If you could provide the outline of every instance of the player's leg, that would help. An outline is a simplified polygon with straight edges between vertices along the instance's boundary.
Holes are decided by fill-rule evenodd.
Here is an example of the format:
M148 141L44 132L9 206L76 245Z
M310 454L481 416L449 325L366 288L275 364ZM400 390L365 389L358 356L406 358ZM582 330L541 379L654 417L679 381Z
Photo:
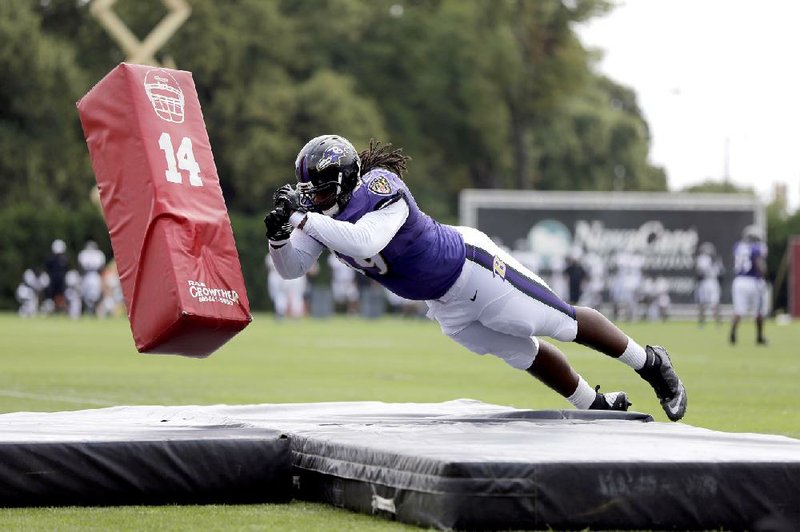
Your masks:
M489 296L491 301L482 308L478 320L484 325L499 332L522 337L529 336L546 336L563 341L574 341L617 359L632 368L653 387L663 409L672 421L682 418L686 410L687 398L685 387L677 375L667 352L663 347L655 345L643 348L598 311L587 307L574 307L565 303L537 276L522 266L507 253L490 242L479 241L474 244L493 257L491 271L488 267L489 261L478 260L477 264L485 266L474 271L472 284L478 292ZM502 280L497 273L498 268L503 271ZM502 266L498 266L498 260L503 262Z
M289 304L286 281L279 277L275 285L275 289L272 295L276 319L281 319L288 316L287 315Z
M731 320L731 327L729 337L729 341L732 345L736 344L737 338L737 330L740 319L740 315L734 313Z
M287 294L288 304L287 313L292 318L303 318L306 314L305 296L305 291L307 280L304 276L298 278L287 280Z
M757 315L755 321L756 325L757 341L756 339L757 344L762 345L766 345L767 341L764 335L764 319L763 315Z
M750 278L743 276L738 276L733 279L731 289L733 312L729 340L731 344L735 344L737 340L737 331L742 316L745 316L752 311L752 294Z
M552 291L544 281L495 244L481 232L465 229L462 233L468 246L468 259L464 269L468 274L464 285L459 289L469 300L448 302L445 314L436 317L446 330L450 318L477 323L501 335L526 339L538 336L547 336L563 341L574 341L578 330L575 307L566 303ZM567 392L576 393L575 382L564 377L571 370L565 356L551 344L544 344L543 356L534 365L532 358L524 368L552 388L568 397ZM622 355L628 338L623 335L615 339L621 346L616 356ZM584 398L588 397L589 385L583 381ZM547 368L559 368L560 372L548 372ZM471 330L481 330L474 326Z
M706 279L704 279L698 283L695 298L697 301L697 320L700 325L704 325L706 321L706 310L710 310L710 307L708 293L708 283Z
M758 296L756 303L756 325L757 339L756 341L758 345L767 345L767 341L764 335L764 317L766 314L768 306L767 303L767 298L766 287L763 280L758 279L755 284Z
M720 303L720 285L718 280L714 279L711 283L712 289L712 293L710 305L711 305L711 311L713 315L715 321L718 326L721 324Z
M587 409L627 411L631 405L625 392L613 392L599 393L599 385L593 390L585 380L573 370L564 354L554 345L539 339L539 351L532 364L526 371L530 374L562 395L574 405L579 404L584 404L593 398L592 402Z
M443 300L428 303L431 309L428 315L438 320L446 334L461 331L474 322L503 335L521 338L547 336L559 340L580 342L622 361L638 370L639 374L653 386L670 419L679 419L685 411L686 395L682 384L675 374L666 351L662 347L652 346L644 350L597 311L583 307L573 307L562 300L536 275L531 272L479 231L467 228L459 228L467 244L467 261L459 279ZM487 352L494 352L487 345Z
M696 288L695 295L695 299L697 303L698 307L698 321L699 325L703 325L705 321L706 301L704 291L704 281L700 281Z
M601 313L593 308L575 306L575 318L577 322L577 332L573 341L591 348L614 358L620 358L632 340ZM641 363L644 364L644 350L640 348L636 353L640 354Z
M516 369L524 370L564 397L574 406L580 409L626 410L630 404L624 392L600 393L598 389L593 389L570 365L563 353L553 345L533 337L520 337L501 333L487 327L479 322L474 322L462 330L448 335L457 342L476 354L494 354Z
M675 371L666 349L657 345L642 347L598 311L585 307L575 307L575 313L578 326L574 341L619 360L632 368L653 387L662 407L669 418L674 421L681 419L685 413L687 402L685 387Z

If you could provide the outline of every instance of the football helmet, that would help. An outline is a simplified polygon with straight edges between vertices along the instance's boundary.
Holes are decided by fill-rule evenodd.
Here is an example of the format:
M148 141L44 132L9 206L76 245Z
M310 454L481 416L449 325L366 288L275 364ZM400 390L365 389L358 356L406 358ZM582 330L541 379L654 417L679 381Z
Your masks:
M704 254L714 257L716 254L716 249L713 243L709 242L703 242L699 247L699 253Z
M763 232L759 226L753 224L745 227L742 233L743 240L751 242L756 242L764 240Z
M295 162L295 175L298 183L297 187L302 207L309 211L332 216L339 212L349 202L353 191L360 182L361 161L356 150L348 140L336 135L323 135L310 140L300 151Z
M145 74L144 85L145 91L157 115L165 121L179 124L184 122L184 107L185 101L183 91L175 78L167 71L163 69L151 69Z

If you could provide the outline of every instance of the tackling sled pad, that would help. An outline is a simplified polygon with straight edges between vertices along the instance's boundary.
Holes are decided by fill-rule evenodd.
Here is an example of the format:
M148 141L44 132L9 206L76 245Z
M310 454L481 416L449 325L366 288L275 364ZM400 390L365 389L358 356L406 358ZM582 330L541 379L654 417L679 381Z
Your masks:
M131 327L137 350L146 353L169 353L195 357L208 356L252 321L237 251L191 72L122 63L103 78L77 104L119 273Z

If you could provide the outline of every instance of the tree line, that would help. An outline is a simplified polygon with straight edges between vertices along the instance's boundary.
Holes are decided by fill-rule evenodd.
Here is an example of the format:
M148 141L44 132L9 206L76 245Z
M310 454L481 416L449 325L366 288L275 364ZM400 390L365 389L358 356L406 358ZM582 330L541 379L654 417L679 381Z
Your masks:
M189 0L191 16L157 55L193 73L226 202L231 213L248 285L259 285L263 275L260 217L270 206L272 190L293 179L293 162L299 148L312 136L334 132L347 136L361 150L372 137L401 146L411 158L408 182L424 210L448 223L457 221L457 193L464 188L516 188L546 190L667 190L665 170L649 163L650 133L633 90L600 74L595 67L599 56L579 41L576 26L613 9L608 0L243 0ZM110 245L97 209L88 203L94 180L75 102L126 56L91 15L87 0L3 0L0 4L0 214L0 267L11 275L0 287L0 308L11 308L18 273L42 259L55 235L65 237L74 250L91 237L110 255ZM140 40L167 14L160 0L119 0L112 8ZM800 216L770 211L770 253L772 273L779 270L787 236L800 224ZM262 287L256 286L259 301L266 302ZM713 182L696 190L716 190Z
M292 180L294 156L307 139L329 131L344 134L362 149L372 137L402 146L411 158L409 184L430 213L451 221L457 217L457 192L465 187L582 190L667 190L664 170L647 162L650 135L632 91L595 71L595 55L578 40L574 26L611 9L606 0L231 0L191 0L192 15L158 54L193 74L229 210L245 214L263 213L276 186ZM119 47L89 13L89 2L70 0L6 0L0 4L0 64L4 80L0 88L0 205L28 204L73 208L86 202L94 179L74 103L115 66L126 59ZM113 9L141 40L167 12L159 0L118 1Z

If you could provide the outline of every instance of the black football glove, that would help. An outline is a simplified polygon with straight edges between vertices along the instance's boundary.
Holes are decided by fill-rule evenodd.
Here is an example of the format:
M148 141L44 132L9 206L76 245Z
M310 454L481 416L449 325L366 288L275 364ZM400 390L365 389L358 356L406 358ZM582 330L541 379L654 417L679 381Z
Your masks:
M264 221L266 228L266 237L271 241L281 241L286 240L290 237L293 227L288 221L288 216L284 216L281 212L274 210L269 212L268 212L264 219Z
M306 209L301 206L299 192L290 185L286 184L276 190L273 196L273 201L275 210L287 218L294 212L306 212Z

